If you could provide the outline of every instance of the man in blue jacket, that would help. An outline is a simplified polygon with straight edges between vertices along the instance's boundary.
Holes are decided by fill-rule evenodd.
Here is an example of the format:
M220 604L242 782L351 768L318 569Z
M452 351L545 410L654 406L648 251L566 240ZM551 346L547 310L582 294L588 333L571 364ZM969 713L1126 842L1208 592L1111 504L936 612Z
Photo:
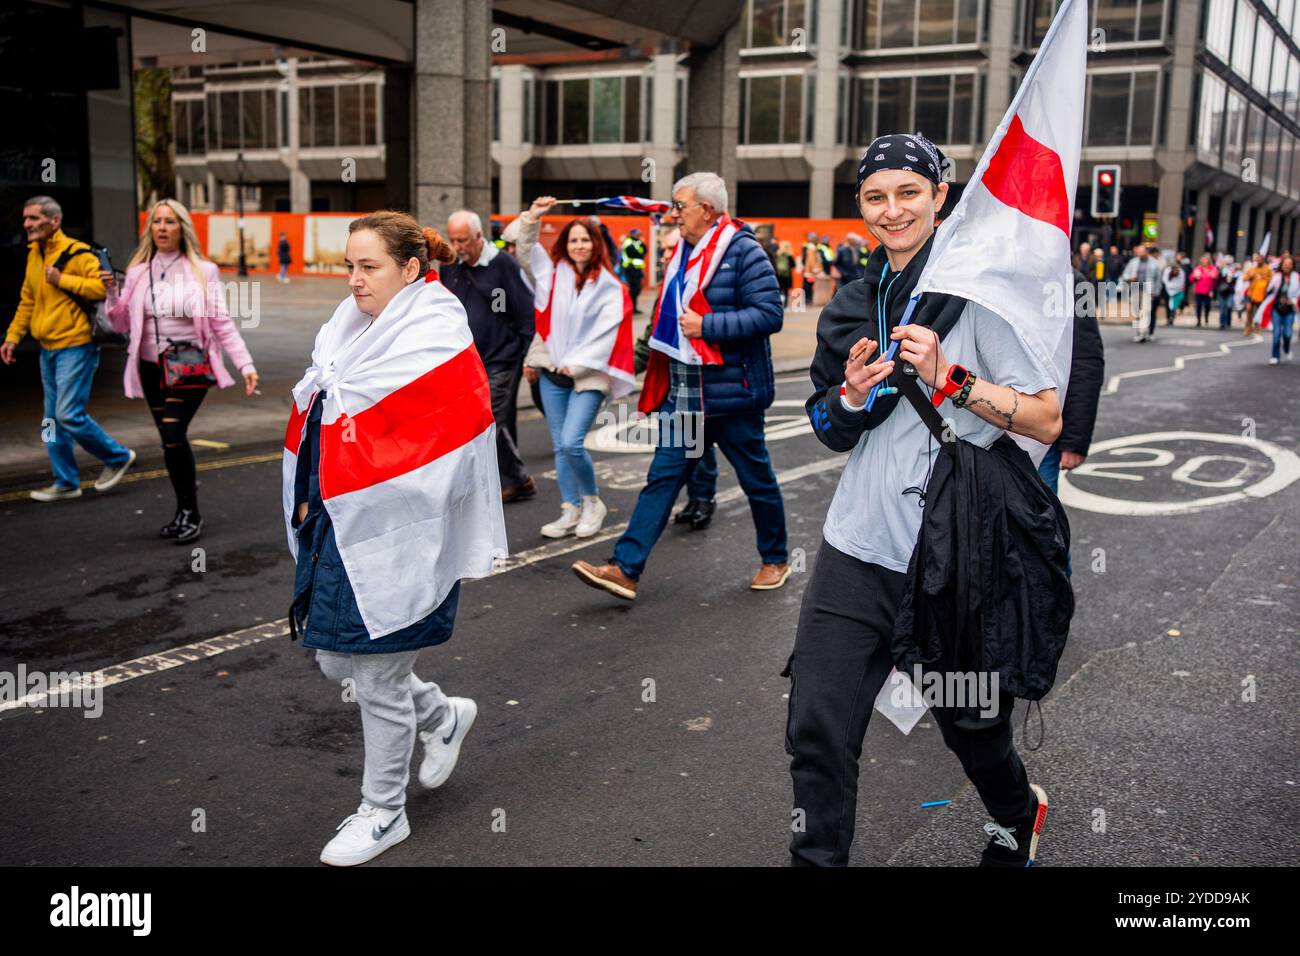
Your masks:
M689 338L700 338L719 347L724 363L699 366L669 360L670 387L659 409L660 440L633 514L608 563L598 567L579 560L572 567L582 581L626 600L634 599L640 577L653 546L666 525L678 492L690 477L704 450L717 444L732 465L750 502L761 566L749 585L756 590L773 590L785 584L789 571L783 501L764 439L764 411L774 400L774 378L768 339L783 327L783 306L774 267L750 228L746 225L731 240L704 293L711 310L702 316L686 308L680 318L681 331ZM728 198L725 182L713 172L689 174L674 185L671 217L685 243L684 262L713 226L727 214ZM682 436L700 431L675 425L703 417L702 442L681 441ZM676 427L665 430L664 422L672 420ZM680 432L669 439L664 431Z

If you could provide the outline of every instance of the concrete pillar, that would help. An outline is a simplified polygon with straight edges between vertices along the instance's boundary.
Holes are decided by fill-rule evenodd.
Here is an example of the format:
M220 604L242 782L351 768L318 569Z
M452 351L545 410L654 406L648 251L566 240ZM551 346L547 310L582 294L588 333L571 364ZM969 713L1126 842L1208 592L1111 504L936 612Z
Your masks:
M284 102L286 113L287 140L280 148L281 159L288 171L290 211L294 213L306 213L311 211L310 181L300 167L299 151L301 146L298 71L298 58L289 58L277 66L282 78L279 84L279 92L285 93Z
M814 101L813 142L804 152L810 167L809 215L813 218L832 218L834 202L834 175L843 153L843 147L836 144L838 109L839 41L843 5L841 0L815 0L817 5L818 37L815 69L808 78L814 85Z
M653 161L649 198L660 200L670 200L674 178L673 172L677 156L675 104L676 100L677 56L673 54L657 54L652 57L650 82L651 94L651 138L645 156ZM688 90L688 100L694 91Z
M220 196L219 192L220 186L214 174L209 169L206 173L205 204L208 211L219 211L220 207Z
M486 224L490 217L490 129L489 76L491 5L474 0L415 0L415 100L420 107L411 114L414 134L414 215L422 224L443 227L451 213L462 207L477 212Z
M1220 204L1218 222L1213 226L1215 233L1215 252L1231 252L1233 238L1228 234L1232 201L1229 194L1225 194L1220 199Z
M91 90L86 93L89 155L90 235L99 243L108 247L114 262L124 263L137 245L139 237L133 113L132 64L130 54L131 17L118 12L86 7L83 12L85 27L112 27L120 31L117 37L118 86L114 89Z
M725 179L733 212L737 195L737 156L739 113L739 77L740 24L737 19L714 47L693 49L688 57L689 79L687 110L687 153L690 171L713 171Z
M989 19L988 63L992 65L986 72L985 101L982 128L984 139L981 147L993 133L1010 103L1011 97L1011 76L1008 67L1012 54L1012 41L1017 4L1016 0L987 0L986 15Z
M499 170L499 212L509 215L519 213L531 200L525 201L522 192L522 170L526 159L523 138L525 122L524 111L524 66L508 65L500 68L498 83L499 101L497 108L499 117L499 141L496 146Z

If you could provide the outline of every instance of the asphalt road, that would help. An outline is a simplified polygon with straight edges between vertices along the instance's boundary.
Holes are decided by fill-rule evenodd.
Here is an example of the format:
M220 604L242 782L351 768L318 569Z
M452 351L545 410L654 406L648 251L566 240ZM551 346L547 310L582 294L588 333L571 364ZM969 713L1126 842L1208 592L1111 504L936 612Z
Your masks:
M1113 326L1105 330L1109 376L1169 366L1173 371L1122 377L1103 398L1096 441L1149 436L1093 455L1062 495L1070 507L1078 609L1056 687L1043 704L1043 743L1036 712L1019 742L1032 778L1045 784L1053 802L1040 859L1044 865L1294 864L1300 839L1297 558L1300 430L1300 363L1267 368L1265 347L1234 333L1170 329L1154 344L1135 345ZM107 687L100 717L43 705L0 711L0 864L310 864L359 798L362 742L358 715L304 651L269 625L285 616L292 570L280 515L277 442L206 456L201 487L205 571L195 571L192 552L154 537L171 512L169 484L146 473L106 495L44 505L8 496L0 501L6 546L0 553L0 671L92 671L228 635L209 649L264 639ZM574 558L604 561L613 541L547 543L536 531L559 510L545 425L533 416L521 422L522 452L543 483L539 498L505 508L514 561L499 575L466 584L453 640L422 653L416 670L451 694L475 697L481 711L452 779L436 792L408 791L412 837L370 865L785 864L791 800L783 733L788 683L779 674L791 647L806 571L775 592L748 591L757 562L748 508L724 463L719 489L732 495L705 533L669 527L653 555L634 605L581 586L568 568ZM867 734L853 863L971 865L985 841L983 809L929 719L906 737L878 716ZM812 566L840 465L801 425L806 378L784 375L768 424L774 465L782 477L790 542ZM629 518L648 455L596 452L611 529ZM115 675L158 668L158 658Z

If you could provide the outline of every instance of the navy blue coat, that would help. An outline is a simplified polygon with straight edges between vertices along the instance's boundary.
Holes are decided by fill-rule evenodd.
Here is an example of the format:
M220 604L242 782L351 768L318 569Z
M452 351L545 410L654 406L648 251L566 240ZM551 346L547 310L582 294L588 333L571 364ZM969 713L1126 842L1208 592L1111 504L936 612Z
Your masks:
M703 366L703 402L706 415L745 414L764 410L772 404L775 394L769 337L782 329L784 314L780 289L771 261L749 227L745 226L731 241L704 294L712 310L703 317L702 339L720 346L725 364Z
M304 647L344 653L386 653L413 650L442 643L451 637L458 605L460 582L456 583L443 603L423 619L385 637L372 640L362 620L350 581L338 550L332 521L323 506L319 490L319 433L325 392L319 393L313 402L298 456L295 480L295 512L292 520L297 523L297 503L308 501L308 516L296 526L298 548L293 601L289 614L292 634L302 634Z

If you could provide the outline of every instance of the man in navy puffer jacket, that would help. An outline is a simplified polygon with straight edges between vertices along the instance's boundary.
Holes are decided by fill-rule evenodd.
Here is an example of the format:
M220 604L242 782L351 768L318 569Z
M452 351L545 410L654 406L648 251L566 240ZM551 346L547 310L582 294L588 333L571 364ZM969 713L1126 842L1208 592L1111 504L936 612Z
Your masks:
M783 502L764 439L764 410L772 404L775 391L769 337L781 329L784 316L779 286L771 261L747 225L733 236L704 293L711 310L702 316L686 309L679 322L687 338L700 338L720 348L722 365L689 366L669 359L671 386L659 410L661 440L626 531L617 543L609 563L597 567L580 560L572 566L581 581L627 600L634 600L639 579L651 551L668 520L677 495L701 458L700 442L681 441L692 429L665 428L668 414L680 419L703 412L703 450L717 444L732 465L750 503L762 565L749 586L757 591L779 588L788 578L789 570ZM674 185L672 218L679 227L686 257L726 212L728 202L725 182L714 173L694 173Z

